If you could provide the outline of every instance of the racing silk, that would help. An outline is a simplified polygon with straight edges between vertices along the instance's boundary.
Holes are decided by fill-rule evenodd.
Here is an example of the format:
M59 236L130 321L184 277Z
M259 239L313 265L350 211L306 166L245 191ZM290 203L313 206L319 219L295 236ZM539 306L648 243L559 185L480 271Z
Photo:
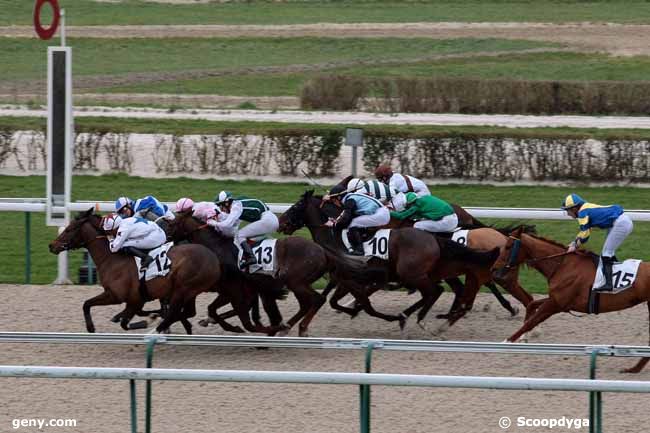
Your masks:
M248 222L252 222L259 221L261 217L262 213L270 210L268 206L263 202L261 200L250 198L243 196L234 198L233 206L235 202L240 202L242 206L242 211L238 219Z
M390 187L402 193L413 192L420 197L426 196L431 194L428 188L425 183L418 179L411 176L394 173L390 179L389 184ZM410 182L413 188L409 188L409 182L407 182L407 177Z
M134 216L145 218L151 221L154 221L160 218L164 218L172 221L175 217L166 205L161 203L154 196L147 196L137 200L134 206Z
M372 180L364 182L363 187L359 192L364 192L368 195L375 198L384 204L388 204L392 199L395 196L400 193L397 190L377 180Z
M344 208L351 210L352 216L367 215L374 214L379 208L383 207L383 204L375 198L364 194L356 193L348 193L342 201Z
M412 219L426 219L435 221L449 215L454 214L453 208L446 202L434 196L428 195L429 196L419 197L406 209L400 212L391 211L391 217L401 220L409 218Z
M603 229L607 229L611 228L615 220L624 213L623 208L619 205L603 206L590 203L584 203L580 208L577 214L577 218L580 230L576 237L576 244L583 244L587 242L590 236L592 227L595 227Z
M110 249L113 253L118 252L123 246L124 248L126 242L136 240L143 240L152 237L156 237L162 240L159 245L165 242L166 237L164 232L157 224L140 217L131 217L123 219L120 225L115 239L110 242Z

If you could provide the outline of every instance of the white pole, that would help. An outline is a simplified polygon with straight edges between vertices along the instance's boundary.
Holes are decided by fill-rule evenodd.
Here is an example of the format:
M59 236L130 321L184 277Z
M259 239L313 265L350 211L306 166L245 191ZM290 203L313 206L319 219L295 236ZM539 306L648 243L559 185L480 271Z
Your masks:
M61 46L64 47L66 46L65 22L65 9L61 9L60 12L60 29Z
M59 253L57 257L57 261L58 265L57 270L57 277L53 284L57 285L72 284L72 282L68 276L68 251L64 251ZM64 231L65 227L58 227L58 233L60 234Z

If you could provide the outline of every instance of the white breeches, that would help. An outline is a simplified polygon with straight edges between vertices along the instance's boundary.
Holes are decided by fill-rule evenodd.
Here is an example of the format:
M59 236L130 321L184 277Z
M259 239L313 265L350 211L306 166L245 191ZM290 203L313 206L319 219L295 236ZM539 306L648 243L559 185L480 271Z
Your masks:
M377 227L381 226L386 225L390 222L390 211L385 207L380 207L374 214L357 216L358 217L353 218L349 225L350 228L357 227Z
M265 235L277 231L279 227L279 221L276 215L269 210L269 211L262 213L260 220L251 223L240 229L237 235L237 241L240 243L248 238L252 238L256 236Z
M422 220L418 221L414 224L414 228L431 232L435 233L450 232L454 231L458 225L458 219L456 213L448 215L440 219L435 221L431 220Z
M602 250L602 256L611 257L615 255L617 249L631 232L633 228L633 224L630 218L625 214L621 214L615 221L613 225L609 230Z
M165 243L166 241L166 237L165 233L161 230L157 230L144 237L134 238L127 238L121 247L133 247L147 250L155 248Z

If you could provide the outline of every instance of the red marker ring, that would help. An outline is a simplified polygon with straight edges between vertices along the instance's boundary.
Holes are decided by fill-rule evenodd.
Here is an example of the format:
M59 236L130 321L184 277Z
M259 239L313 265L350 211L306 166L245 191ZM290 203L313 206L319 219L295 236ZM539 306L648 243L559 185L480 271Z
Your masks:
M56 32L59 24L60 15L60 11L58 3L58 0L37 0L35 5L33 19L34 27L36 32L41 39L46 40L51 39ZM49 3L53 11L53 19L49 28L44 28L41 24L40 18L41 8L45 3Z

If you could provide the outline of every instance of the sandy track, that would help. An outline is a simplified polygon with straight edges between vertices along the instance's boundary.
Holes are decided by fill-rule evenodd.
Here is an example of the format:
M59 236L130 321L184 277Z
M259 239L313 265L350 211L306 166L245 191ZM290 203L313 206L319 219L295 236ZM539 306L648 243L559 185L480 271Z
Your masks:
M617 55L650 55L650 46L647 42L650 35L650 25L636 25L605 23L585 23L554 24L550 23L363 23L335 24L331 23L288 25L180 25L162 26L158 25L146 26L71 26L67 29L69 37L125 38L148 37L152 38L171 37L302 37L306 36L319 37L417 37L442 39L470 37L475 38L490 38L523 39L564 43L572 47L590 51L595 50L608 52ZM9 26L0 28L0 36L23 37L35 37L32 26Z
M358 394L355 386L275 385L176 383L154 383L154 432L353 432L358 431ZM587 416L587 394L581 393L493 391L373 387L372 402L373 432L498 432L497 421L502 416L583 418ZM0 391L0 431L9 431L12 418L76 418L79 424L72 432L102 432L128 431L128 385L122 382L98 381L3 379ZM588 375L588 358L455 354L438 354L375 352L374 372L584 378ZM332 371L361 371L363 364L363 353L354 351L228 349L224 348L164 347L156 350L154 365L160 367ZM51 331L84 332L81 303L100 291L94 287L26 286L0 285L1 304L0 329L16 331ZM550 319L535 342L623 344L645 344L647 340L647 310L641 305L629 311L579 319L566 314ZM105 346L73 346L2 344L0 364L103 366L144 366L143 347ZM520 326L521 318L510 320L490 297L482 296L477 300L475 311L446 334L447 338L455 340L500 341ZM397 326L364 316L350 321L325 307L312 324L311 336L399 338ZM650 396L605 394L604 399L605 430L634 433L644 431L647 424ZM403 293L380 293L373 298L376 306L384 311L398 311L416 299ZM599 361L599 378L630 379L617 371L632 363L633 359L607 358ZM93 312L98 332L119 332L120 328L107 320L119 307L99 307ZM409 328L411 338L426 339L429 335L413 324ZM295 311L296 305L292 298L281 306L285 314ZM199 315L203 313L212 295L199 297ZM444 297L433 313L446 310L451 297ZM532 432L549 430L510 427L509 432ZM217 328L197 328L198 333L218 333ZM650 370L633 379L650 379ZM141 383L137 391L143 396L144 387Z

